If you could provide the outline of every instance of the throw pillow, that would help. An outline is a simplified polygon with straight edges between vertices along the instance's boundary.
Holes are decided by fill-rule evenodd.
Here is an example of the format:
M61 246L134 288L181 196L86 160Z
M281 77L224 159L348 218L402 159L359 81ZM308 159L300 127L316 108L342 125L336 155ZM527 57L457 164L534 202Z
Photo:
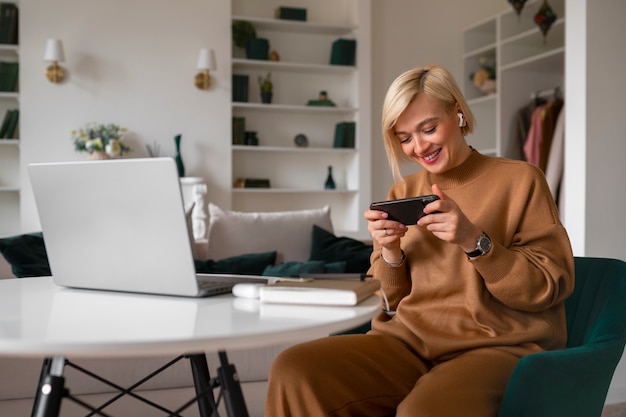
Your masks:
M266 267L275 263L277 253L274 251L271 252L246 254L219 260L194 260L197 273L217 273L228 274L251 275L261 275Z
M286 277L296 277L302 274L336 273L343 273L345 270L345 262L338 262L326 263L322 261L309 261L307 262L287 262L277 265L270 265L266 267L262 274L263 276Z
M36 233L23 234L0 239L0 251L6 260L11 266L13 274L17 277L51 276L51 273L44 242L41 231Z
M329 262L346 261L345 273L363 273L367 272L370 266L370 257L373 249L373 245L366 244L358 240L347 237L337 237L331 232L320 227L314 225L312 229L312 237L311 250L309 260L321 260L325 262Z
M220 259L250 253L257 253L272 250L277 250L277 263L291 261L306 262L311 249L311 226L316 225L327 230L333 230L330 214L330 205L317 209L270 212L241 212L225 210L209 202L208 254L211 259Z

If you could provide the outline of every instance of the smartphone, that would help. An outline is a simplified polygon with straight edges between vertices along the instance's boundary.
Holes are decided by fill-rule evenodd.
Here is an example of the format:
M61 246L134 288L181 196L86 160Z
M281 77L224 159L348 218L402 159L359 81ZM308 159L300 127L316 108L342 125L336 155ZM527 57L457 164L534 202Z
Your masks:
M423 211L426 205L439 199L438 195L424 195L426 196L421 196L395 200L375 202L370 205L370 209L383 211L388 213L388 219L400 222L406 225L415 225L419 219L425 215L424 211Z

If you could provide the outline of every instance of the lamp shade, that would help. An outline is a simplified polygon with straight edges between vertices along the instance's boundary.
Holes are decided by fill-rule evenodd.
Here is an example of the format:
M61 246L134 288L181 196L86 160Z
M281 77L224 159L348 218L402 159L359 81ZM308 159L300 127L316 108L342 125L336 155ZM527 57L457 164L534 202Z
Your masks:
M47 40L44 56L44 61L50 61L64 62L64 55L63 46L60 40L51 38Z
M197 64L197 70L209 70L213 71L216 70L216 63L215 54L213 49L201 48L199 54Z

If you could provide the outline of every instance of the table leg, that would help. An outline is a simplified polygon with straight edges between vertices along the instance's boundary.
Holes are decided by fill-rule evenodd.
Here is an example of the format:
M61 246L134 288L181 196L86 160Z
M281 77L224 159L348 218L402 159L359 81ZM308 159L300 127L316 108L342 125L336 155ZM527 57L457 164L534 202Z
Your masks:
M60 356L50 358L46 358L43 363L32 412L30 417L56 417L59 415L61 400L64 394L64 383L63 370L65 363L65 358Z
M234 365L228 363L226 352L222 351L219 351L219 355L221 367L218 370L219 381L223 391L224 399L227 413L229 417L249 417L247 409L239 381L237 372Z
M207 417L218 416L217 412L215 400L206 358L205 354L193 354L188 356L191 364L192 372L199 410L201 417Z

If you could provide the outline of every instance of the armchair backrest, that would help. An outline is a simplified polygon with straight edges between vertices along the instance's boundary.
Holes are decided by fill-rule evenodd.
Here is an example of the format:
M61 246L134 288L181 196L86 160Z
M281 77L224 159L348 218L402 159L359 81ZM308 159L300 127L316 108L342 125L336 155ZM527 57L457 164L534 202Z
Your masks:
M581 257L575 257L575 288L573 294L565 301L568 333L568 347L574 347L613 340L626 340L626 309L624 305L626 298L626 263L616 259Z

